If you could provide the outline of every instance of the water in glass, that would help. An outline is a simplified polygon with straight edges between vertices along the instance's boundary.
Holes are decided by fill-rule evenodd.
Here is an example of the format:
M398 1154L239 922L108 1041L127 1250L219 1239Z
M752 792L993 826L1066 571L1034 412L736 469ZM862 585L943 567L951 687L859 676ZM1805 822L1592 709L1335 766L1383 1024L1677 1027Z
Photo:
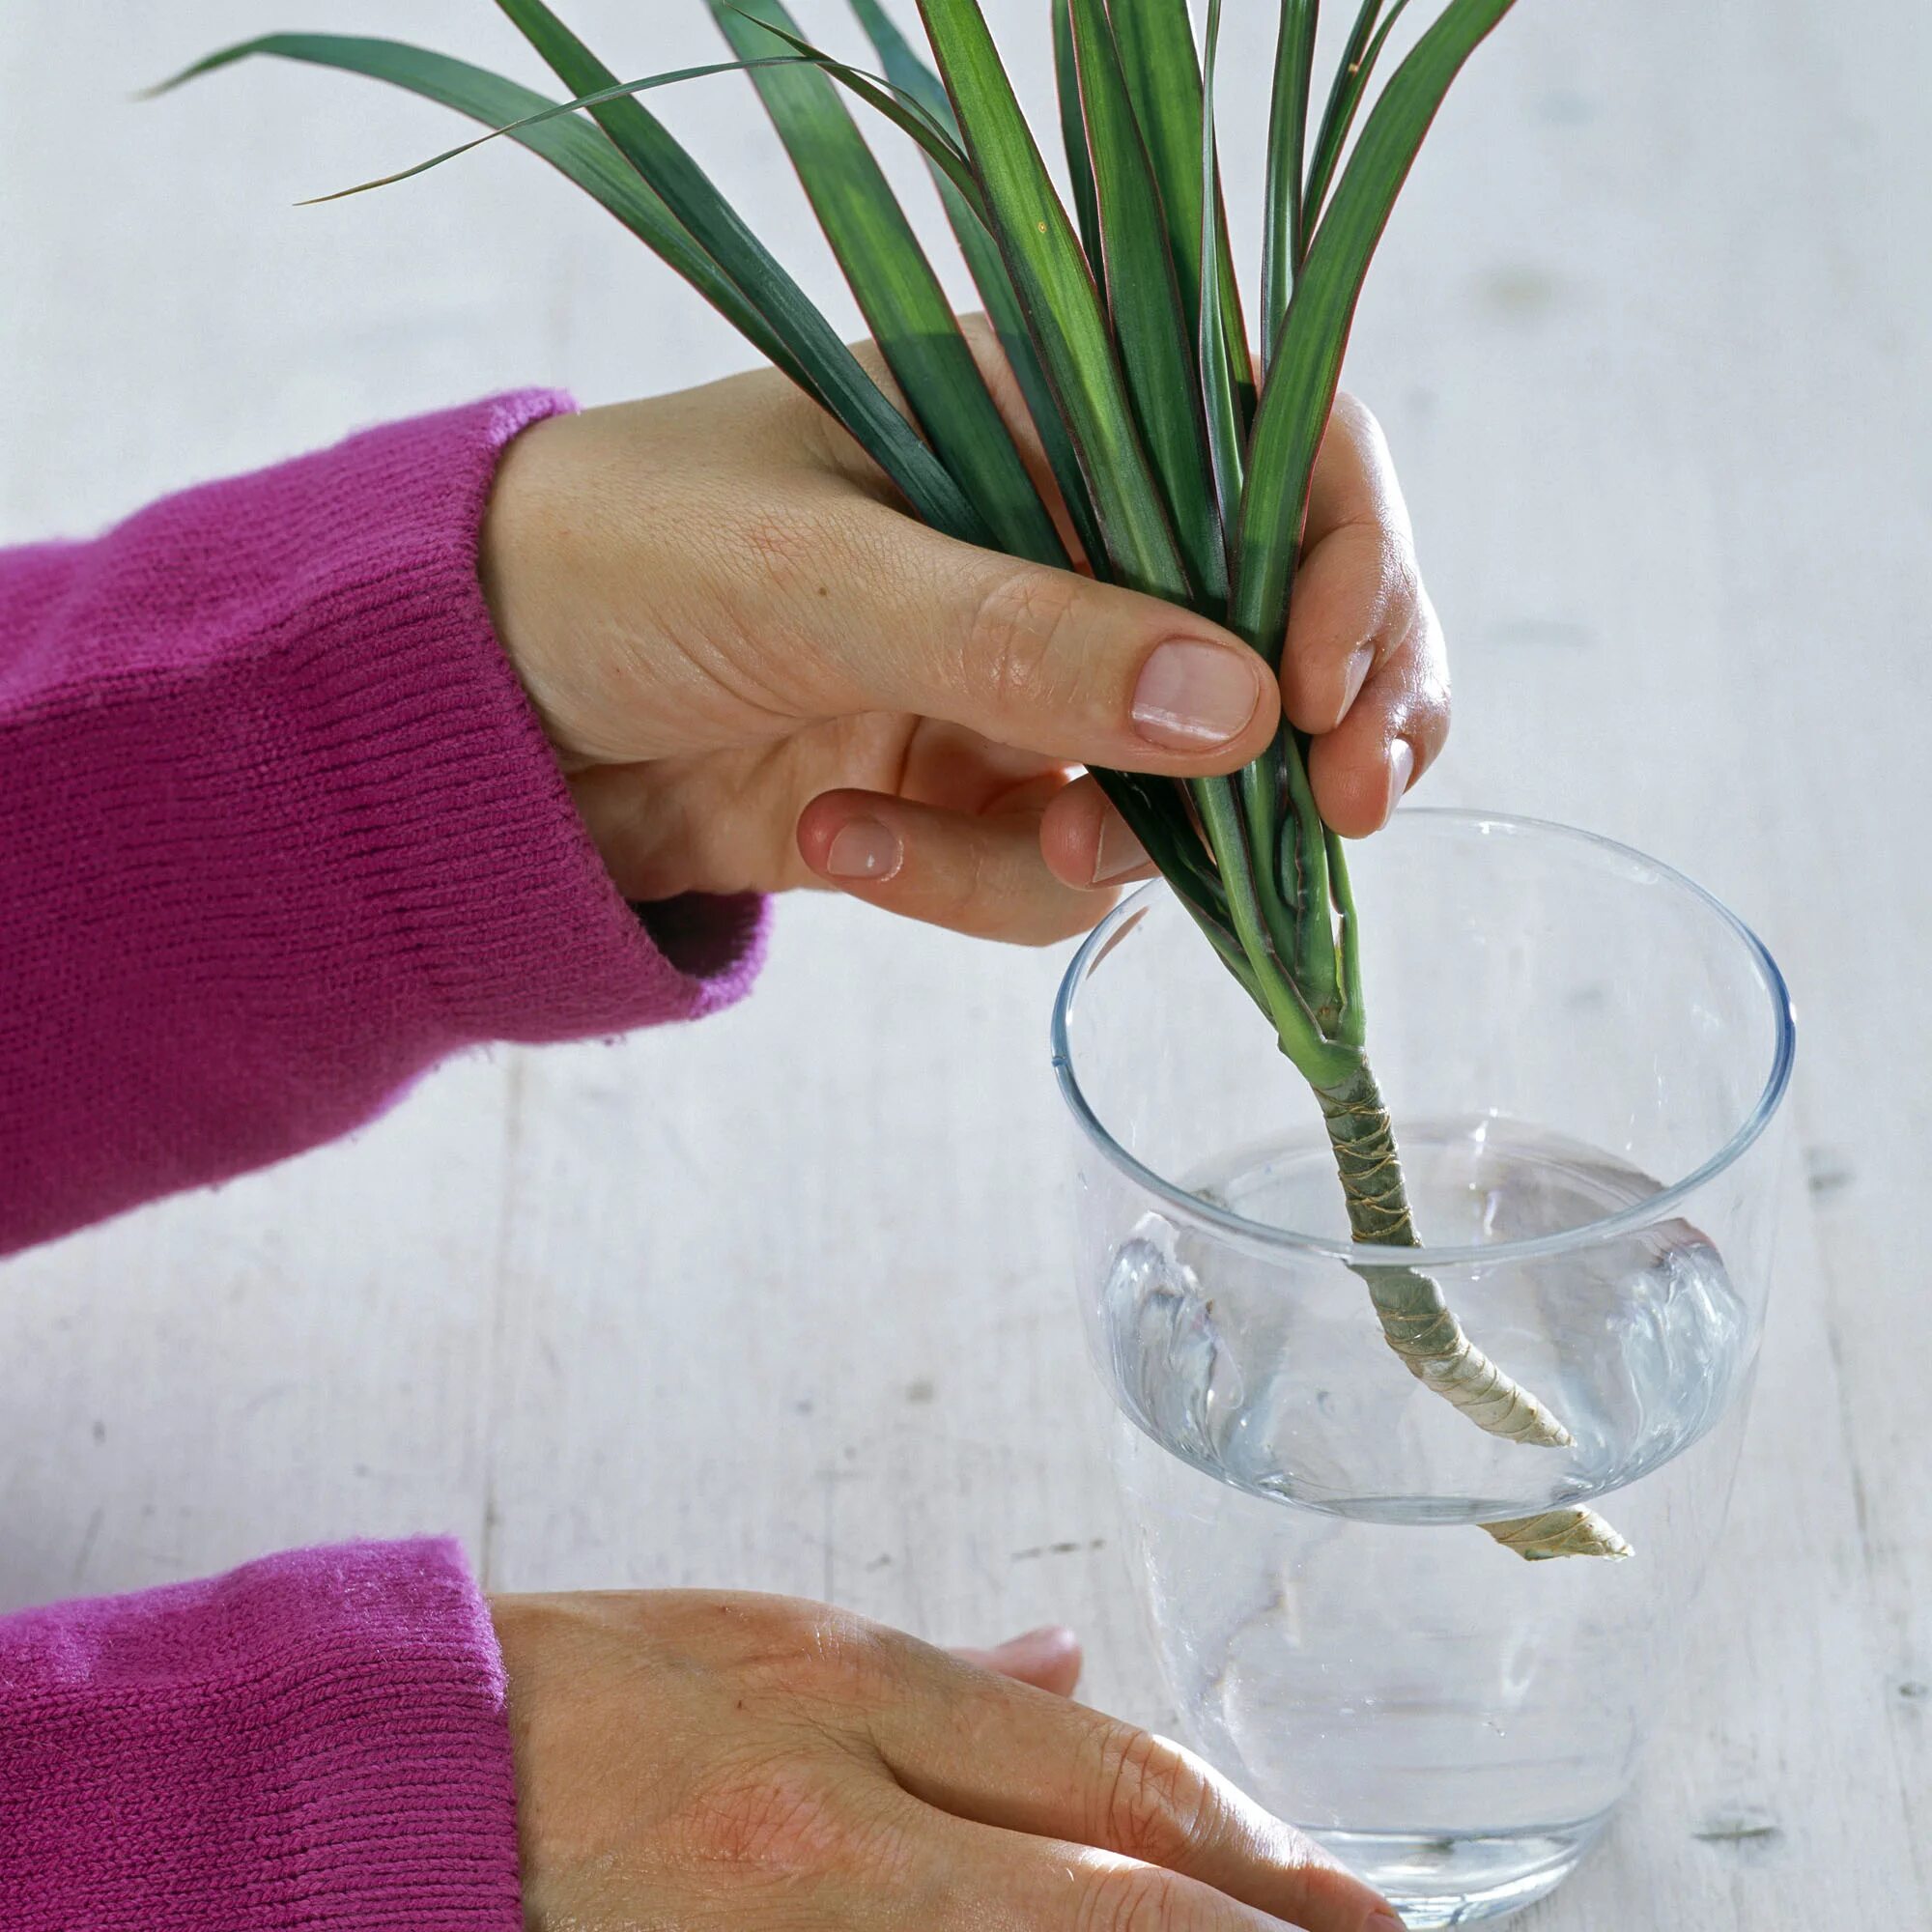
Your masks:
M1455 1296L1475 1341L1559 1412L1577 1440L1567 1451L1498 1442L1419 1388L1382 1340L1362 1285L1340 1270L1327 1289L1286 1283L1265 1255L1177 1227L1151 1208L1117 1248L1099 1301L1097 1341L1120 1416L1116 1455L1164 1668L1195 1743L1271 1810L1310 1830L1385 1888L1418 1928L1487 1916L1540 1895L1567 1872L1625 1786L1646 1716L1658 1703L1660 1659L1702 1572L1701 1548L1720 1527L1757 1330L1710 1239L1685 1220L1657 1222L1557 1257L1463 1272ZM1408 1123L1402 1137L1411 1200L1433 1245L1513 1243L1589 1225L1657 1195L1659 1182L1617 1158L1532 1125L1487 1116ZM1195 1193L1253 1223L1294 1230L1332 1223L1337 1184L1326 1143L1315 1137L1225 1154L1191 1178ZM1628 1561L1523 1562L1476 1525L1571 1502L1598 1506L1635 1546Z

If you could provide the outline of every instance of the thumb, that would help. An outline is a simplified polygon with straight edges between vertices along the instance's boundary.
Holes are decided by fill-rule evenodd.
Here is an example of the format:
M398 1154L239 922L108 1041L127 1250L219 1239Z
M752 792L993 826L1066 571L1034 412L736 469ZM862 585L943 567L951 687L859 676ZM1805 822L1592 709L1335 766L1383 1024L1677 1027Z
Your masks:
M1002 744L1058 760L1178 776L1233 772L1267 748L1280 716L1278 682L1264 660L1226 629L1162 600L962 544L881 507L866 541L851 546L851 568L838 599L823 607L821 663L836 667L837 697L845 710L907 712L946 720Z
M956 1648L952 1654L963 1661L1061 1696L1070 1696L1079 1680L1083 1661L1081 1647L1075 1634L1065 1627L1049 1626L1016 1636L991 1649Z

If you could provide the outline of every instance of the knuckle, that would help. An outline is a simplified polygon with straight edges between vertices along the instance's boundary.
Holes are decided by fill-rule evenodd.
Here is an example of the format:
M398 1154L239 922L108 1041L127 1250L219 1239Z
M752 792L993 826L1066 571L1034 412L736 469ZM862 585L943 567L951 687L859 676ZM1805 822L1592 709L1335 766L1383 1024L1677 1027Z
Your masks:
M1169 1875L1151 1867L1122 1866L1102 1872L1086 1890L1076 1920L1078 1932L1207 1932L1196 1914L1184 1907L1178 1896L1179 1889Z
M1399 642L1412 627L1420 613L1420 578L1412 545L1406 530L1391 524L1380 505L1364 505L1352 521L1343 526L1349 539L1349 561L1372 592L1374 620L1387 645Z
M1410 649L1423 631L1424 600L1414 551L1406 531L1390 526L1378 511L1364 510L1359 520L1344 529L1345 555L1366 604L1365 625L1375 645L1378 663L1386 663Z
M1098 1822L1111 1848L1142 1862L1184 1868L1214 1834L1222 1817L1220 1797L1198 1764L1178 1747L1144 1731L1122 1727L1103 1734L1100 1790L1103 1812Z
M1080 582L1068 574L1030 565L1018 565L1001 572L978 602L966 633L964 671L967 683L1003 717L1051 704L1067 673L1065 644L1080 606Z
M1405 628L1418 624L1423 620L1426 600L1412 540L1406 529L1383 525L1380 561L1384 592L1391 609Z
M763 1706L801 1712L836 1708L849 1713L873 1703L890 1680L892 1634L859 1616L826 1605L780 1597L743 1596L729 1602L727 1666L746 1692Z
M810 1703L851 1707L870 1703L889 1680L888 1658L889 1644L885 1633L861 1618L827 1607L816 1607L800 1623L795 1622L764 1661L763 1672L775 1687Z

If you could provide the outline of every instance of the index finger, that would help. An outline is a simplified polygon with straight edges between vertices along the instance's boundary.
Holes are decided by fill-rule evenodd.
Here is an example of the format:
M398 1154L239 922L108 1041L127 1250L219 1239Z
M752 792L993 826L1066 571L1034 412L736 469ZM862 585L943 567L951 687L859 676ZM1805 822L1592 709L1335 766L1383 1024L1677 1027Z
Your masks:
M1176 1744L1043 1691L977 1671L921 1648L902 1692L867 1717L872 1743L904 1789L936 1807L976 1823L1091 1847L1180 1875L1310 1932L1395 1932L1400 1924L1382 1899L1300 1833L1271 1816L1198 1757Z

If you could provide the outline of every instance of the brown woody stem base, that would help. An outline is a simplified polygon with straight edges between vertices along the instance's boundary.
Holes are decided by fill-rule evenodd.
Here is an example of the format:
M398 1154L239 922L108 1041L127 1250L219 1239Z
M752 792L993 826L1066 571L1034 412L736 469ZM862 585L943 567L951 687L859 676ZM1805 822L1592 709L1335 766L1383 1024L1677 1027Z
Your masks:
M1561 1422L1534 1394L1520 1385L1469 1340L1434 1279L1416 1268L1392 1264L1360 1264L1354 1269L1367 1286L1386 1341L1414 1376L1489 1434L1532 1446L1565 1447L1575 1439ZM1364 1061L1343 1083L1315 1090L1328 1129L1355 1241L1389 1248L1419 1247L1391 1122L1372 1073ZM1500 1543L1531 1561L1566 1555L1628 1556L1632 1548L1607 1522L1588 1509L1568 1508L1482 1526Z

